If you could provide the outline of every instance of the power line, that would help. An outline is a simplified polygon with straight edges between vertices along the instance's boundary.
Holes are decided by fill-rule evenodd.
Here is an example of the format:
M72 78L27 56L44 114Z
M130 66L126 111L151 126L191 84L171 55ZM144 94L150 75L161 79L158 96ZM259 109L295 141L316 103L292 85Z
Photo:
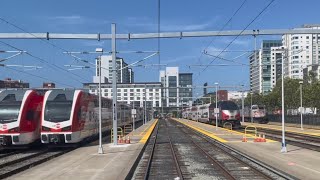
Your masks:
M0 20L1 20L6 23L18 29L35 37L43 42L44 42L52 46L53 47L58 49L64 52L69 50L67 50L65 49L56 45L55 44L40 38L32 33L31 33L17 25L13 23L12 23L5 19L1 17L0 16ZM57 67L57 68L74 75L83 80L87 81L89 80L85 79L78 75L74 73L68 71L56 65L51 63L53 66ZM40 58L31 54L27 52L26 54L27 54L32 57L37 59L48 64L50 64L50 63L42 58ZM5 44L13 48L17 49L19 49L13 46L3 42L2 40L1 43ZM82 83L82 82L78 80L73 78L75 80L80 83Z
M268 4L268 5L264 7L254 19L247 25L245 27L230 43L217 55L218 56L214 58L209 64L213 64L211 63L218 58L233 42L249 27L258 17L260 17L261 14L276 0L271 0ZM201 71L204 72L208 67L208 66Z
M15 71L29 75L35 77L45 80L52 82L58 83L59 84L64 85L68 87L72 87L75 88L74 86L70 85L60 82L53 80L40 76L36 75L23 71L12 68L5 66L3 67L14 71Z
M244 0L238 8L229 19L219 30L218 35L223 31L221 30L225 30L224 29L232 20L244 5L245 4L247 0ZM206 52L209 47L213 43L215 39L213 37L212 39L204 49L201 53L198 59L198 62L200 62L201 57L202 59L203 53L204 52ZM200 76L200 71L199 74L198 76Z
M87 81L87 80L76 74L68 71L52 63L50 63L44 59L34 55L28 52L25 52L25 54L29 55L29 56L34 58L38 60L43 63L45 63L52 67L54 67L67 72L73 74L73 75L78 77L83 80ZM12 45L0 40L0 44L1 43L7 46L17 50L22 51L22 50ZM71 78L80 83L83 83L77 79L76 79L72 77Z

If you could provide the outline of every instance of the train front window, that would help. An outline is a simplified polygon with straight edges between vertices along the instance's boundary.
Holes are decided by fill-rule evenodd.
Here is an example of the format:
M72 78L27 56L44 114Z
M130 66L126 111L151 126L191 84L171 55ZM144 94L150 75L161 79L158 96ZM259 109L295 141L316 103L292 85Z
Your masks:
M70 119L71 110L72 106L72 101L48 101L46 104L44 118L46 121L55 122L55 123L60 122L66 121Z
M221 109L224 110L238 110L238 106L233 102L227 101L223 102L220 104Z
M17 102L10 103L0 104L0 123L2 124L9 123L17 121L19 114L21 105L21 101L15 101Z

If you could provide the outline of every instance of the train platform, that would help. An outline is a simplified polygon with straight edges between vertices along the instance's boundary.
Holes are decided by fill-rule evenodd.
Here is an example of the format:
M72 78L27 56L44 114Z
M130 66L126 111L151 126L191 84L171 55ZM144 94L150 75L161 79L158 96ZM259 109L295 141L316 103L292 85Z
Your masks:
M177 121L188 126L193 129L198 131L239 151L247 155L272 167L278 169L299 179L319 179L320 173L320 152L318 152L298 147L289 145L287 145L287 153L281 153L281 143L276 141L268 140L265 142L254 142L254 138L252 137L248 139L248 142L242 142L243 137L244 133L238 132L231 130L223 128L218 127L218 129L214 126L189 120L183 119L174 119Z
M81 147L77 149L39 165L8 178L8 179L21 180L31 179L36 180L44 179L49 180L68 180L72 179L83 180L95 180L99 179L103 180L110 179L125 179L131 172L132 167L134 166L155 126L158 120L151 120L134 131L129 134L131 138L131 144L124 144L114 145L110 143L103 143L104 154L98 154L98 145Z
M302 134L314 136L319 136L320 138L320 129L319 129L304 127L303 130L299 127L290 126L293 124L285 124L285 131L288 132L299 134ZM273 130L282 131L281 127L281 123L277 123L259 124L255 123L241 122L241 125L244 126L254 126L258 128L269 129Z

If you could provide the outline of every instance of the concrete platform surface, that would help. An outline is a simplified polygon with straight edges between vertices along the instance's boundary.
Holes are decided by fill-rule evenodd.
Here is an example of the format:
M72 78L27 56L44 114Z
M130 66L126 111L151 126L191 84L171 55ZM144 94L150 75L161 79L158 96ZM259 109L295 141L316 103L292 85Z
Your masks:
M61 180L71 180L75 179L80 180L94 180L125 179L131 168L135 162L143 148L147 139L148 139L157 121L158 120L153 120L140 127L130 134L131 136L131 144L124 144L115 146L112 144L103 144L104 150L104 154L97 154L98 146L90 146L82 147L63 155L37 166L8 178L8 179L21 180Z
M281 153L281 143L274 141L270 141L266 143L262 142L243 142L238 139L241 139L242 133L234 132L219 127L217 131L214 125L200 123L193 121L182 119L174 119L182 123L190 126L194 129L209 136L234 148L249 156L267 164L286 173L296 177L300 179L306 179L310 180L315 179L320 179L320 152L316 152L311 150L289 145L287 147L287 153Z
M320 129L318 129L304 128L302 131L300 127L297 127L289 126L285 124L285 130L288 132L296 133L301 134L311 135L314 136L319 136L320 138ZM275 123L269 124L264 124L250 123L246 122L242 123L241 121L241 125L246 126L250 125L261 128L270 129L281 131L281 124L273 124Z

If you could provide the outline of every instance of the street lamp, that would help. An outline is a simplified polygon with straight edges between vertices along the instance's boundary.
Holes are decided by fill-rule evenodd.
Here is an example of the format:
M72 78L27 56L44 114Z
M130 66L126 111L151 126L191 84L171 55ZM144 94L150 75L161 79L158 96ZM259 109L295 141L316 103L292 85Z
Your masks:
M148 123L147 122L147 113L146 115L147 111L147 103L146 105L147 101L146 102L147 94L146 96L147 92L146 89L146 85L145 83L144 90L144 124Z
M217 85L216 86L216 107L214 111L216 120L216 131L218 128L218 112L219 114L218 107L218 83L217 82L213 84Z
M300 116L301 124L301 130L303 130L303 113L302 115L303 111L302 96L302 89L303 81L299 81L300 87L300 114L301 118Z
M244 88L243 90L244 85L240 85L242 86L242 121L244 124Z
M101 56L100 54L98 62L99 76L99 91L98 89L99 93L99 145L98 152L99 154L103 154L104 152L103 153L102 140L102 116L101 99L101 73L102 75L101 70L101 64L102 58L101 60ZM103 49L101 48L96 48L96 52L98 52L103 53Z
M251 102L250 111L251 123L253 123L253 119L252 106L252 98L253 94L252 91L250 92Z

